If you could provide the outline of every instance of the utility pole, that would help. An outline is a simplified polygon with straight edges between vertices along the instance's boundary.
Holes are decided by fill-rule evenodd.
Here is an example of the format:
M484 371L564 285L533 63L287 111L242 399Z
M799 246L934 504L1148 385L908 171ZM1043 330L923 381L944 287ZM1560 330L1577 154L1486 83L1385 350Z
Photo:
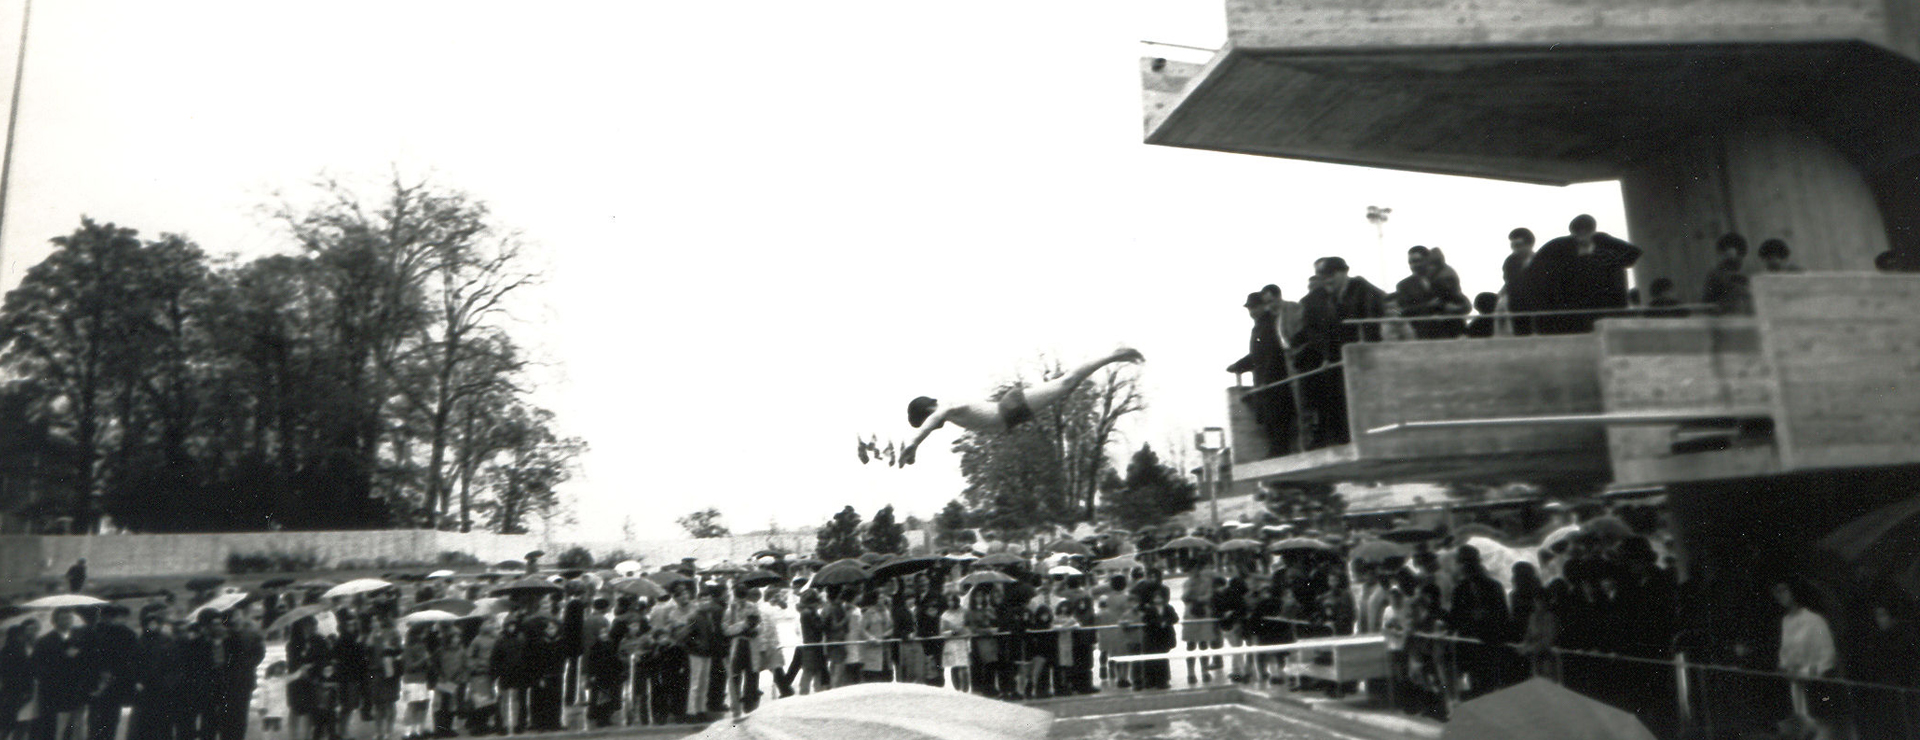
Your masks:
M24 0L22 23L16 61L16 68L10 98L9 113L4 148L0 153L0 239L4 237L11 168L24 73L32 0ZM4 270L4 250L0 248L0 270ZM5 244L0 240L0 246Z

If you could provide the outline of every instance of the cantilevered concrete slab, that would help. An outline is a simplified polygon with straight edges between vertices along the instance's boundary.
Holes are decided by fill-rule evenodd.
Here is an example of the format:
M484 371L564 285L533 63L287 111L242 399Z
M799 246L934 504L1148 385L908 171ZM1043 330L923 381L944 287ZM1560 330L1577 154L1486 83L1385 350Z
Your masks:
M1865 270L1888 245L1919 245L1920 199L1920 0L1315 0L1231 0L1226 3L1230 42L1201 68L1147 60L1145 139L1152 144L1549 184L1620 179L1635 241L1650 250L1639 278L1673 278L1684 301L1692 298L1712 261L1710 244L1726 230L1788 241L1808 269ZM1489 225L1495 241L1510 225Z

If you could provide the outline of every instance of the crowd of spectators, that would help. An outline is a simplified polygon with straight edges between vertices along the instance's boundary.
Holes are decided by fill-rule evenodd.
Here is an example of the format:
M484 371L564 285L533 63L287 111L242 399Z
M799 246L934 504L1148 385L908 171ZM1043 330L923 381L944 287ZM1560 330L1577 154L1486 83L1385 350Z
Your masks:
M1801 717L1815 724L1843 718L1914 719L1912 694L1864 692L1850 697L1818 681L1841 671L1828 621L1798 585L1783 580L1767 590L1711 571L1683 584L1654 543L1611 516L1554 530L1529 556L1490 540L1420 529L1326 535L1271 526L1244 531L1202 529L1098 561L1082 543L1064 542L1022 555L869 556L830 564L768 555L752 569L695 570L689 562L651 573L470 574L373 586L330 598L312 582L200 597L181 605L168 598L52 610L42 619L14 619L0 648L0 739L113 740L124 713L128 739L392 740L707 721L751 711L762 702L872 680L922 683L1012 700L1173 688L1183 661L1186 684L1220 682L1347 690L1289 669L1290 662L1317 660L1313 651L1151 658L1155 655L1353 635L1381 635L1392 670L1367 687L1404 711L1444 718L1455 704L1540 675L1635 714L1664 738L1680 728L1673 658L1746 670L1697 680L1697 707L1740 718ZM1920 649L1891 601L1878 610L1875 658L1848 669L1849 677L1900 686L1916 685Z
M1673 295L1674 283L1664 276L1650 281L1644 294L1628 287L1627 270L1638 262L1642 249L1599 230L1595 218L1583 214L1570 221L1567 234L1537 246L1532 230L1517 227L1507 235L1511 251L1502 264L1502 289L1468 297L1441 249L1420 245L1407 249L1408 275L1387 292L1351 272L1345 260L1338 256L1316 259L1305 296L1298 302L1284 300L1277 284L1248 295L1246 306L1254 323L1247 355L1226 368L1230 373L1252 373L1253 389L1242 398L1266 434L1269 457L1350 442L1341 349L1355 341L1575 334L1591 332L1597 320L1611 316L1684 317L1692 313ZM1714 245L1718 261L1702 285L1700 305L1715 315L1752 314L1746 238L1729 232ZM1761 271L1773 273L1801 272L1786 241L1771 237L1758 250Z

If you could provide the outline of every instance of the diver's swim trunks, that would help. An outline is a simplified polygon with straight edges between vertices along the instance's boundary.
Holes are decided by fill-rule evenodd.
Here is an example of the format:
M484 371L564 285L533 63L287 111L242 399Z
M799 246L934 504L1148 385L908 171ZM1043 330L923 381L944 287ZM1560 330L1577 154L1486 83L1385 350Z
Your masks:
M1033 412L1027 402L1023 388L1015 387L1008 391L998 402L998 408L1007 429L1011 429L1033 417Z

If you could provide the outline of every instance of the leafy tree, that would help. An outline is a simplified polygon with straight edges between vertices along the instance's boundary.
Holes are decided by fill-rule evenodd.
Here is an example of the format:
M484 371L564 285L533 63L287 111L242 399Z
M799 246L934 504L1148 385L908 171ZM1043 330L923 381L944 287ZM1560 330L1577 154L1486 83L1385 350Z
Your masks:
M1131 457L1121 487L1110 492L1105 501L1105 512L1110 519L1126 529L1135 529L1163 522L1172 516L1193 510L1197 497L1197 485L1171 466L1164 464L1149 445L1144 445Z
M74 441L72 453L66 460L74 494L65 513L80 531L90 531L100 512L98 499L105 489L108 467L102 464L119 427L128 421L133 407L132 389L139 383L157 332L141 279L149 276L148 259L135 230L85 219L74 233L52 239L55 248L45 260L31 269L0 307L0 336L11 364L24 375L38 380L47 395L42 406L54 432Z
M907 548L907 540L903 528L895 520L894 507L890 504L878 511L865 527L860 539L861 544L865 551L886 554L896 554L905 552Z
M709 538L724 537L730 535L730 530L720 522L721 514L717 508L711 507L693 512L676 520L693 538Z
M977 516L977 525L1016 536L1038 529L1092 519L1097 501L1098 483L1111 464L1105 448L1121 418L1144 407L1135 382L1123 367L1109 367L1077 386L1071 394L1013 430L996 433L962 433L953 444L969 486L961 494ZM1066 371L1057 363L1049 363L1043 372L1043 379L1059 378ZM998 398L1017 386L1018 382L1003 385L994 396Z
M503 422L503 435L507 443L495 462L488 466L487 475L494 481L492 497L476 506L490 517L495 531L512 534L528 532L528 516L549 518L565 515L557 487L572 476L574 459L588 447L578 438L559 438L551 429L552 413L541 409L522 408L515 408Z
M952 499L933 518L933 538L937 547L944 550L954 549L971 543L971 536L967 531L972 526L964 504L959 499Z
M863 552L860 540L861 516L850 506L846 506L818 530L815 554L817 558L829 562L845 558L856 557Z

